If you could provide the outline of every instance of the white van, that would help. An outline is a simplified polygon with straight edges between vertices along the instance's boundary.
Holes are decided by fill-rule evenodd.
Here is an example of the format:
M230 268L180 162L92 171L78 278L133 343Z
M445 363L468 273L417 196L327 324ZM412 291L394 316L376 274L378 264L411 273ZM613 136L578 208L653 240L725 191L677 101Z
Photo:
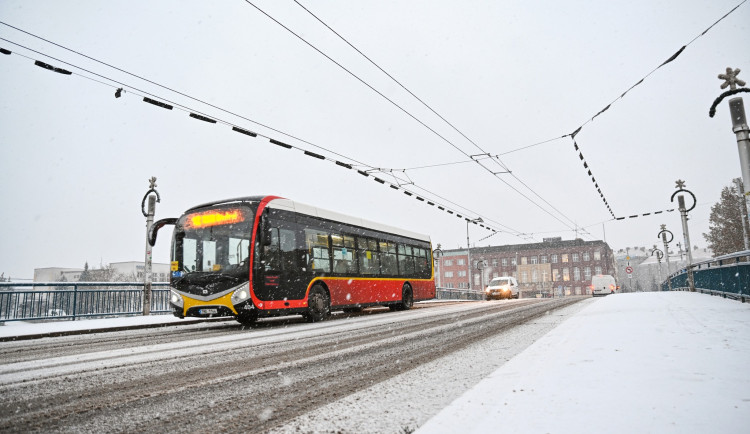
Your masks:
M519 285L514 277L505 276L503 277L496 277L491 280L486 289L486 300L508 298L506 299L515 298L519 298Z
M592 282L590 287L592 291L592 296L596 296L600 295L605 296L610 294L614 294L617 288L616 282L613 276L609 275L594 275L592 278Z

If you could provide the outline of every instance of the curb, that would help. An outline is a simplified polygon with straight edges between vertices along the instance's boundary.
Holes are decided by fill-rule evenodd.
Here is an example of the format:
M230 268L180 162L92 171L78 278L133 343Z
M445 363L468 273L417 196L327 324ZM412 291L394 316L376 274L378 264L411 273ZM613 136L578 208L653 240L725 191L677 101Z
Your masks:
M213 322L229 321L233 321L233 318L225 317L217 318L193 319L178 322L158 323L135 325L111 327L105 327L77 330L51 332L13 336L0 337L0 342L28 340L38 339L48 337L56 337L78 335L111 332L141 329L156 328L189 325Z

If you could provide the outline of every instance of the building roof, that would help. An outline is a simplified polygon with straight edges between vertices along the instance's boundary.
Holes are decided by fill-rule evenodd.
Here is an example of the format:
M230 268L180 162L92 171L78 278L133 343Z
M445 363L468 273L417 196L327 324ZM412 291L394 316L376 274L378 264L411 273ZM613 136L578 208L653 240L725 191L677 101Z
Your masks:
M471 254L484 254L510 252L551 249L561 249L577 247L596 247L603 246L609 248L608 244L602 240L586 241L580 239L568 240L553 239L545 242L510 245L479 247L471 247ZM445 256L453 256L461 254L466 254L466 248L459 249L443 250Z

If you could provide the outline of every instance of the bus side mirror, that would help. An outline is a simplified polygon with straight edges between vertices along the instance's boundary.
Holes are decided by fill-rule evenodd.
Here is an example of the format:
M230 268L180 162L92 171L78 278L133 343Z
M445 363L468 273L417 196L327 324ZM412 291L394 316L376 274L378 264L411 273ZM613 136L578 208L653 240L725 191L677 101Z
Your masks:
M151 247L155 245L157 234L159 229L166 225L173 225L177 223L178 218L168 218L162 219L157 221L153 223L149 231L148 236L148 242Z

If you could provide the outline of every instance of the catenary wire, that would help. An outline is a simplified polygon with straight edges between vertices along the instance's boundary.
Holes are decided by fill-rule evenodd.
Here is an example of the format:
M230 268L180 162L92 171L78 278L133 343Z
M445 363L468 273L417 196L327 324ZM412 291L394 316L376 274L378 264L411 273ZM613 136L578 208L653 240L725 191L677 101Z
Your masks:
M249 0L244 1L253 7L258 11L327 59L333 63L380 96L411 118L426 128L438 137L468 158L473 159L471 155L466 152L442 135L378 90L311 43ZM499 172L495 172L483 164L477 161L477 164L517 193L536 206L541 210L572 230L570 226L548 210L503 179L497 176ZM507 167L499 161L493 160L507 171ZM483 150L475 143L469 139L484 154L491 155ZM571 222L574 221L563 214L560 214ZM544 202L549 205L549 202L545 201ZM561 212L553 207L559 213ZM535 195L539 196L535 191ZM514 178L518 179L516 175Z
M33 52L58 61L75 68L97 76L126 87L131 91L125 93L139 96L143 96L138 89L97 73L85 69L71 63L60 60L53 57L3 38L0 39ZM268 139L273 143L288 149L296 149L302 151L306 154L313 157L326 160L353 170L353 166L311 152L295 146L280 142L268 136L258 133L254 134ZM506 230L499 231L487 225L478 225L493 232L504 232L517 237L524 238L525 233L516 230L500 223L496 224ZM476 224L477 223L459 213L450 207L444 206L437 204L439 209L466 221ZM391 186L397 189L401 189L410 196L414 196L418 200L426 202L430 205L435 206L437 201L430 200L426 200L414 192L406 189L401 186ZM75 75L98 83L115 89L117 86L94 79L85 75L76 73ZM410 184L419 189L435 196L440 197L426 189L419 186L411 181L407 182L401 180L405 185ZM455 206L478 216L487 218L490 221L494 221L488 217L483 216L453 202L449 201ZM217 122L230 126L237 126L232 123L215 117L209 117ZM187 112L193 113L196 111L189 107L180 105L176 105L177 108ZM382 184L387 184L384 180L373 176L374 180ZM14 53L20 56L32 60L34 59L19 53ZM149 95L162 100L167 100L153 94L147 93ZM368 177L371 175L362 171L357 171L361 174ZM131 90L136 89L136 93Z

